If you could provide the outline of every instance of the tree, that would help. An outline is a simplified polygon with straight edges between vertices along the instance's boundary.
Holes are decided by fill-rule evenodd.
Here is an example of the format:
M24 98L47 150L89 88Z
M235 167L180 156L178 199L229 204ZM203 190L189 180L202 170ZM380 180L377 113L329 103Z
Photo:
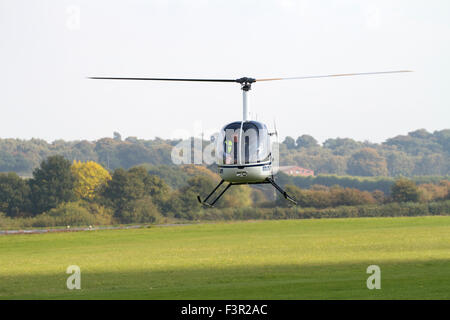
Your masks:
M335 139L327 139L323 144L324 148L332 150L333 154L340 155L346 155L351 153L360 148L361 148L361 143L349 138L337 138Z
M401 135L397 136L386 140L383 144L390 146L395 146L400 150L405 152L411 155L417 155L435 153L441 153L443 150L442 146L436 141L438 137L436 137L422 129L417 131L409 132L407 136Z
M128 203L135 200L142 198L145 194L144 184L141 178L135 175L129 175L125 169L119 168L114 171L112 178L102 192L103 197L109 201L108 205L112 207L117 215L119 215L121 211L125 210Z
M134 167L127 171L121 168L115 170L112 176L112 178L102 190L102 197L106 200L106 204L114 209L116 216L120 217L124 212L130 209L137 200L147 197L155 204L161 207L164 205L164 200L168 198L169 188L159 177L149 175L147 171L142 167Z
M285 144L286 145L288 149L295 149L296 146L295 141L292 137L288 136L287 135L283 142L283 144Z
M408 133L408 135L415 138L424 139L430 138L433 135L430 133L425 129L419 129Z
M160 207L162 207L167 199L170 192L169 186L159 177L155 175L151 175L143 166L137 166L139 167L134 167L128 170L128 175L133 175L137 178L141 178L143 182L144 186L144 194L150 196L151 196L153 202Z
M386 158L388 171L391 176L410 176L414 169L414 159L405 153L401 151L391 151L387 154Z
M247 185L237 185L229 188L228 190L218 202L216 207L223 207L221 208L232 207L237 207L241 208L246 207L250 207L252 204L252 192L251 188Z
M309 135L301 135L303 136L299 136L296 141L297 147L298 149L303 148L315 147L319 146L317 140L313 137Z
M120 161L120 166L127 169L140 164L145 163L153 163L156 153L151 150L140 144L136 144L125 142L118 145L116 151L116 155Z
M122 141L122 138L120 133L118 132L113 132L113 139L117 141Z
M21 214L29 212L31 204L29 198L30 194L30 190L28 184L21 178L15 173L0 173L0 212L3 212L12 217L16 217Z
M40 167L35 169L33 172L33 178L30 180L31 196L34 213L40 213L56 207L61 203L70 201L75 199L74 186L75 179L71 171L71 163L62 156L57 155L48 157L46 160L42 161Z
M120 167L121 158L120 160L116 154L116 149L120 142L110 138L103 138L96 141L94 150L98 156L99 161L108 169L112 169Z
M408 202L410 201L415 202L419 200L420 193L418 188L414 182L404 178L402 178L395 181L391 188L391 196L394 202Z
M95 148L95 144L91 142L84 140L74 144L70 149L68 159L70 159L82 161L98 161L98 156L95 151L94 148Z
M8 172L7 171L23 172L27 171L30 167L30 163L25 159L23 155L19 153L13 154L12 153L0 150L0 171Z
M354 153L349 159L347 165L349 175L362 176L386 176L388 173L387 169L387 165L385 159L379 155L375 149L369 148L365 148L361 150Z
M315 172L319 174L334 174L343 175L346 173L347 165L346 159L342 156L333 155L335 156L325 157L317 157L315 168ZM310 167L313 168L315 167Z
M420 161L417 161L415 171L420 175L444 175L448 172L449 164L449 158L441 154L433 153L435 154L431 154L423 156Z
M92 200L99 189L103 184L112 179L108 171L104 169L101 165L93 161L82 162L78 161L74 161L71 167L72 173L75 179L74 186L74 191L76 196L81 199L88 200Z
M446 129L439 131L435 131L433 134L436 140L436 142L440 144L445 152L448 154L450 154L450 129Z
M196 196L200 195L204 199L214 188L216 183L211 177L200 175L190 178L185 186L181 188L171 195L170 201L167 202L166 211L176 218L187 219L192 220L197 218L201 211L202 207L198 201Z

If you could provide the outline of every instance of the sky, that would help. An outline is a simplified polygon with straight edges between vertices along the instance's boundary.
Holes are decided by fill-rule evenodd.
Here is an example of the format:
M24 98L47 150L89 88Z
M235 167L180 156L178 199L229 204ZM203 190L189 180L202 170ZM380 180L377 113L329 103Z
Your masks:
M119 132L123 138L134 136L142 139L165 138L215 133L227 123L242 120L242 94L238 83L184 83L88 80L88 76L134 77L223 78L235 79L245 76L257 78L397 70L412 69L413 73L255 83L249 94L249 104L256 118L272 127L275 121L281 139L288 135L294 137L309 133L322 143L326 138L347 137L362 141L381 142L388 138L422 128L431 132L450 127L450 2L446 0L415 1L411 0L315 0L121 0L0 0L0 105L1 115L0 138L41 138L50 142L58 139L73 140L95 140Z

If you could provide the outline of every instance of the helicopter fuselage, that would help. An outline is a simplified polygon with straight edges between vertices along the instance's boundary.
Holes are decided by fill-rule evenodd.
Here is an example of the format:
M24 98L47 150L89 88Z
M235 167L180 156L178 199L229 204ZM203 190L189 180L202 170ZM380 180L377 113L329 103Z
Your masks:
M224 181L241 184L250 183L261 183L267 181L267 178L273 177L273 169L271 147L271 137L265 124L257 121L235 121L224 126L220 132L216 142L216 154L219 174Z

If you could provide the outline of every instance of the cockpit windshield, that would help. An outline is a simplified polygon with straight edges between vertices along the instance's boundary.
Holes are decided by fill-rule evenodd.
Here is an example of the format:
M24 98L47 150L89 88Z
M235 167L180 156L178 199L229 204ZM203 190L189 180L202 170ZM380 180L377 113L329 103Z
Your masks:
M255 164L269 161L271 152L270 149L270 137L266 125L256 121L247 121L243 122L240 121L227 124L221 131L217 140L216 151L217 161L219 165L236 165Z

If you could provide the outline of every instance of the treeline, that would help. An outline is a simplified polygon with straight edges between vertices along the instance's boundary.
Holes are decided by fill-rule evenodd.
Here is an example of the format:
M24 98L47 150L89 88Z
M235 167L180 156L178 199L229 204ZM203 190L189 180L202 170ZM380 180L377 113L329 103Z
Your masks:
M390 176L394 177L401 176L416 176L431 175L444 176L450 174L450 129L441 130L430 133L423 129L388 139L380 144L371 143L367 141L361 142L346 138L327 139L321 146L312 136L303 135L295 139L289 136L283 141L280 151L280 163L287 165L296 165L315 170L315 174L331 174L357 176Z
M23 140L19 139L0 139L0 172L15 172L23 176L31 176L34 168L38 167L40 163L48 157L54 155L60 155L71 161L95 161L111 171L117 168L123 168L127 169L143 163L156 164L172 164L171 159L171 151L173 146L177 144L180 140L165 140L157 138L154 140L144 140L133 137L129 137L122 141L120 134L115 133L113 138L103 138L96 141L69 141L59 140L49 143L44 140L40 139Z
M404 176L408 177L428 175L445 176L450 175L450 129L441 130L431 133L421 129L389 139L380 144L356 141L348 138L327 139L321 146L312 136L302 135L297 138L287 137L280 145L280 165L297 165L314 170L316 174L330 174L356 176L389 176L393 177ZM153 165L172 165L171 158L171 149L181 141L160 139L146 140L130 137L123 139L117 131L112 138L103 138L96 141L71 141L57 140L51 143L38 139L25 140L15 139L0 139L0 172L16 172L23 176L30 176L34 168L38 167L41 161L52 155L60 155L71 161L95 161L109 170L120 168L128 169L145 163Z
M165 221L209 219L223 212L223 220L249 209L254 215L264 217L272 211L275 217L281 211L286 218L291 215L290 203L283 198L278 197L272 199L274 190L268 186L232 186L212 211L203 208L196 199L197 195L206 196L214 187L219 180L218 176L206 167L189 165L173 167L164 167L162 171L151 165L133 167L127 170L120 168L110 172L98 163L91 161L84 162L76 161L72 162L61 156L52 156L41 162L29 179L20 178L16 173L0 173L0 227L43 227L67 225L98 225L138 223L157 223ZM412 180L402 178L394 181L388 194L378 189L371 192L334 185L330 187L316 184L307 189L287 184L286 189L299 203L294 215L328 210L326 215L347 216L349 208L370 208L371 212L395 207L394 203L409 203L418 215L421 209L422 214L447 214L450 195L450 181L444 180L434 183L426 183L418 185ZM440 208L435 210L425 210L423 204ZM389 211L389 216L396 213Z
M199 194L204 194L210 191L218 181L218 176L204 166L182 166L176 169L175 173L188 180L177 188L173 188L158 176L150 173L144 166L133 167L127 170L119 168L110 173L101 165L92 161L73 163L59 155L47 158L33 172L32 178L28 179L22 178L15 173L0 173L0 210L3 223L9 219L21 219L20 224L38 227L61 225L131 223L154 223L165 219L196 219L203 210L195 197ZM251 189L247 186L232 188L223 198L217 207L251 207L252 199Z

